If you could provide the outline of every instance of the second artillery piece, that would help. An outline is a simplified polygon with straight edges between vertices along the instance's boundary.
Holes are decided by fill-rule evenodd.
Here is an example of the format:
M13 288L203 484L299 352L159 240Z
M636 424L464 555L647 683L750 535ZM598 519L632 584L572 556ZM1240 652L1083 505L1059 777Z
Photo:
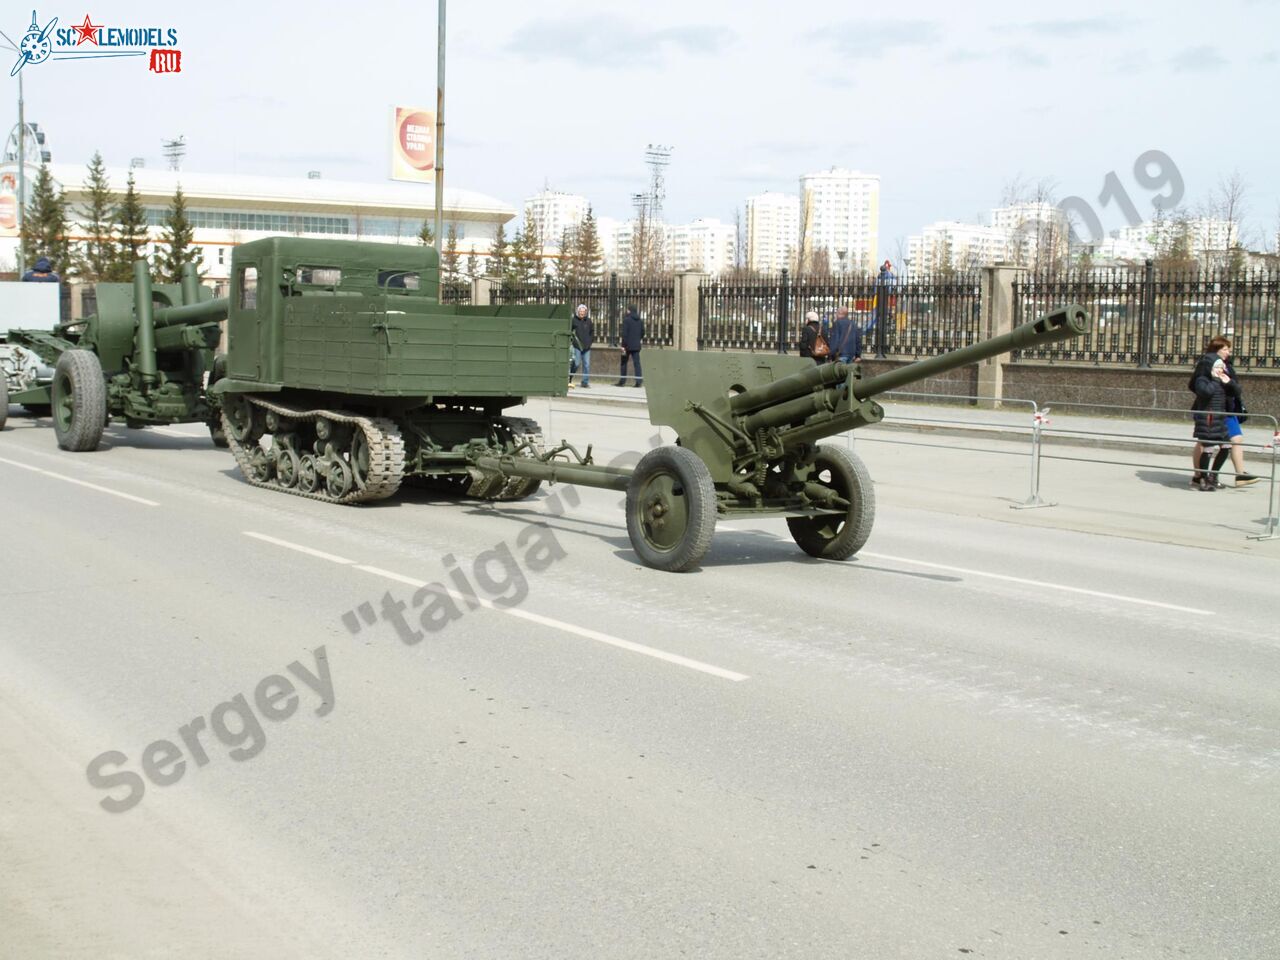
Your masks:
M51 414L59 447L82 453L96 449L109 418L122 418L129 427L196 422L208 423L215 442L222 441L216 410L205 394L205 384L216 372L215 354L228 301L214 298L211 289L200 285L193 264L185 266L180 284L152 284L145 261L135 262L134 283L95 283L96 312L90 316L57 325L53 330L11 329L4 340L40 361L14 366L16 387L7 398L38 415Z

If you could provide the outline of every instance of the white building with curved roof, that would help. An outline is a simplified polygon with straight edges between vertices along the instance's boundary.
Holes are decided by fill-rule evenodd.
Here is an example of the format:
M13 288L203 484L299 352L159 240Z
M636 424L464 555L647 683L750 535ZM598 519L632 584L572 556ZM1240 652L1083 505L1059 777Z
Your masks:
M194 230L194 243L202 248L204 276L212 283L228 280L232 247L252 240L279 235L354 239L398 243L418 243L421 229L434 218L434 190L433 186L393 182L364 183L312 178L285 178L134 168L135 188L145 209L152 243L160 243L163 222L180 183ZM457 233L459 254L486 255L499 227L516 217L515 208L485 194L446 186L444 193L445 233L452 224ZM48 169L66 197L73 241L86 239L81 213L86 201L85 165L54 163ZM105 171L117 200L123 195L130 169L108 166ZM17 237L1 237L0 260L16 262ZM28 195L39 169L30 164L25 168ZM0 175L15 173L15 163L0 164ZM39 251L28 251L27 260L34 260Z

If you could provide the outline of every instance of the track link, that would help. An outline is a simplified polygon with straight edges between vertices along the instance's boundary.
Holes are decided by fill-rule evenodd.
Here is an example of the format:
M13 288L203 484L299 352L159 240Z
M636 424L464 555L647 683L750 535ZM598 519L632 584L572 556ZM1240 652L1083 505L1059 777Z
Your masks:
M306 491L295 485L287 487L275 482L275 478L264 480L255 479L250 459L254 444L247 446L235 438L233 427L225 411L221 414L223 427L230 449L243 476L251 485L327 503L352 504L366 503L388 498L396 493L404 477L405 460L404 443L398 427L390 419L361 416L348 412L323 409L303 409L249 395L244 397L253 407L299 422L314 422L322 417L335 423L348 424L362 432L369 451L369 465L366 478L355 478L354 488L337 499L321 489Z

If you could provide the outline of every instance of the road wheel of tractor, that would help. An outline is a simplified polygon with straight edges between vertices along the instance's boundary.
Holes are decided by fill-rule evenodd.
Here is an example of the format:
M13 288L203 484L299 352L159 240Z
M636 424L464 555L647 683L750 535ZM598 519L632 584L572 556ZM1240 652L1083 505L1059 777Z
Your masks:
M684 571L696 565L709 549L717 518L717 502L715 488L707 467L697 455L682 447L666 446L651 450L639 461L628 484L626 499L627 529L633 548L646 565L669 572Z
M248 455L250 479L259 483L266 483L271 479L274 473L275 465L267 451L260 446L254 446Z
M108 416L105 378L97 356L88 350L72 349L63 353L57 361L52 386L52 407L55 434L60 448L73 452L85 452L95 450L99 444Z
M875 509L874 489L869 472L859 457L841 447L833 445L819 445L811 481L833 490L850 504L845 514L830 514L817 517L793 517L786 520L794 541L809 555L823 559L844 560L856 554L868 539L874 523Z
M334 458L326 464L325 489L329 496L336 500L346 496L355 486L353 473L349 464L341 458Z
M320 485L320 472L314 455L310 453L305 453L299 456L298 477L297 481L299 489L306 493L315 493Z
M278 451L276 462L276 473L277 481L281 487L290 488L297 484L300 476L300 461L297 453L290 449L284 448Z

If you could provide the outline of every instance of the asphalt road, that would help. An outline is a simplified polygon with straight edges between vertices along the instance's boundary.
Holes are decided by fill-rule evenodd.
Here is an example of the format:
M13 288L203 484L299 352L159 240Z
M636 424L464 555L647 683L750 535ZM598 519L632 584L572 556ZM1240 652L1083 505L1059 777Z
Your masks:
M196 427L107 433L107 448L89 456L58 453L48 424L14 416L0 438L0 483L6 563L0 606L0 957L871 958L1277 957L1280 944L1280 551L1214 522L1218 545L1114 534L1168 513L1170 530L1192 530L1198 509L1257 516L1258 488L1206 496L1149 483L1073 531L1071 511L1009 511L1026 480L993 454L856 441L876 475L881 508L871 541L857 561L825 564L800 555L779 520L723 524L700 571L670 576L637 565L615 492L559 487L506 507L436 501L419 491L371 508L338 508L250 488ZM564 406L554 414L554 434L598 443L602 462L647 446L656 429L622 411Z

